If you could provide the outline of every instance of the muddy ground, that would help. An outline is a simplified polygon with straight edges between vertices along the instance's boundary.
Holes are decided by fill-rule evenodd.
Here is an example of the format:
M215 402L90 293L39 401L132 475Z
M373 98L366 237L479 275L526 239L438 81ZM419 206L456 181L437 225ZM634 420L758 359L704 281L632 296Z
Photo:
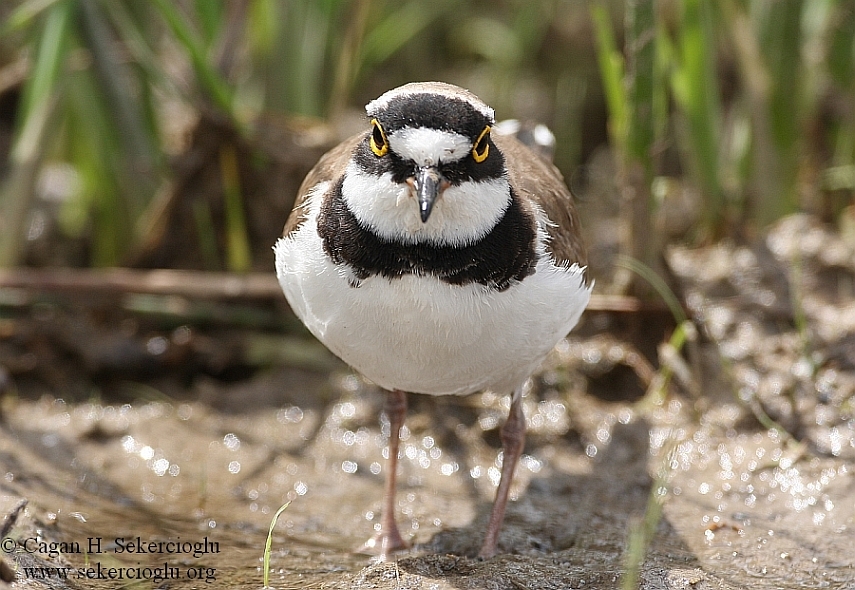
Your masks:
M0 360L4 368L0 460L0 514L28 502L5 532L2 547L14 588L259 588L262 584L262 552L273 513L289 500L272 536L270 585L275 588L503 589L620 588L635 573L641 588L708 589L855 588L855 268L852 245L810 217L786 218L754 245L670 250L667 261L691 319L688 342L678 353L664 342L674 329L658 320L621 330L608 314L588 314L576 332L558 346L531 383L524 402L530 432L500 543L502 554L485 562L475 559L498 478L499 429L507 413L507 398L490 393L453 400L412 396L400 463L398 519L414 548L384 563L352 552L379 523L386 431L378 420L383 394L309 341L294 336L290 325L253 342L264 362L228 364L239 348L233 334L186 324L150 333L139 316L101 318L145 346L127 372L96 355L75 354L75 337L57 346L55 336L84 321L55 300L16 304L6 291ZM167 380L144 362L146 353L171 367ZM644 352L659 371L652 375L638 358ZM286 361L258 351L288 349ZM628 555L643 555L639 568Z

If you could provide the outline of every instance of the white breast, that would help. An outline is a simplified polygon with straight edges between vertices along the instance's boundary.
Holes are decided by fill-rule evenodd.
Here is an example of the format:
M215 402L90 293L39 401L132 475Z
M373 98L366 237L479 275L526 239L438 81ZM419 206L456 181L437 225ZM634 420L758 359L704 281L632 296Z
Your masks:
M534 274L501 292L476 284L452 286L433 277L409 275L394 279L373 276L360 282L360 287L352 287L346 270L333 264L325 253L316 226L320 203L329 183L317 186L306 201L308 216L299 229L274 245L277 275L290 306L312 333L336 355L383 388L430 394L466 394L488 389L506 393L520 386L553 347L576 324L590 297L590 287L585 285L582 268L577 265L566 268L556 266L543 251L544 229L539 229L541 255Z

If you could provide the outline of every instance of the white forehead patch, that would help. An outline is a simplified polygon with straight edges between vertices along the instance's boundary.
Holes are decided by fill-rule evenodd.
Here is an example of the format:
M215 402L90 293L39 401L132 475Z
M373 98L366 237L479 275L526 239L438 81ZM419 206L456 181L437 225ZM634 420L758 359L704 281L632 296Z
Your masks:
M438 82L422 82L420 83L410 83L388 91L366 105L366 111L370 117L382 110L386 109L391 101L399 97L412 96L419 94L433 94L467 102L491 122L495 120L494 110L475 95L467 90L454 85Z
M473 144L470 139L458 133L428 128L405 128L389 134L388 138L390 149L400 157L414 161L419 166L437 165L441 162L453 162L459 160L469 153Z

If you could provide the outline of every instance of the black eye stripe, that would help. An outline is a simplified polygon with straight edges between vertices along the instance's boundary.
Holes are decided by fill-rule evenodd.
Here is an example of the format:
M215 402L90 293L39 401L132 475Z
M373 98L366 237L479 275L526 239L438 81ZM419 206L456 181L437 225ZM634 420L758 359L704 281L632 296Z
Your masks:
M390 134L397 130L409 127L424 127L455 132L470 138L474 143L486 125L492 125L494 121L483 114L466 101L454 99L445 96L430 94L419 94L399 97L392 100L382 109L370 113L371 117L382 122L385 132Z
M378 157L371 146L373 132L366 131L363 141L359 143L353 153L353 161L361 171L379 177L385 173L390 173L394 182L403 184L415 174L415 164L400 157L390 150L384 157ZM472 157L465 157L457 161L440 163L440 169L444 177L454 186L469 181L478 181L501 178L505 175L505 164L503 154L490 139L489 157L481 163L477 163Z

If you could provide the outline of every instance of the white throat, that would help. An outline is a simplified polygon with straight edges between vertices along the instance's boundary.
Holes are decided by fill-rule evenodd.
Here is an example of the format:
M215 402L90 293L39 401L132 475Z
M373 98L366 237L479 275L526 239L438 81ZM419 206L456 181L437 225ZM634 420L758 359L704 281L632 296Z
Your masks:
M510 204L510 187L506 177L481 181L469 181L447 188L437 199L430 217L425 224L421 220L415 194L409 185L395 183L390 172L379 176L367 173L352 162L347 167L342 188L342 196L349 209L361 224L383 238L409 244L427 242L436 245L462 246L470 244L484 237L498 222Z

